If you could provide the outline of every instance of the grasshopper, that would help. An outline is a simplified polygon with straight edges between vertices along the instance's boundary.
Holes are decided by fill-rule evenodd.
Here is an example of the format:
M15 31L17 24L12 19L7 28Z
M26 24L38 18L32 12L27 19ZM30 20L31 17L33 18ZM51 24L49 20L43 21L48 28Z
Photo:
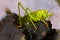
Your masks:
M24 8L22 4L19 2L18 3L18 8L19 18L19 22L17 23L21 23L19 24L21 25L16 27L22 27L22 25L25 21L27 23L31 23L36 30L37 30L37 28L35 24L34 23L34 22L41 21L46 25L47 28L48 26L48 25L45 21L45 20L50 18L53 14L51 12L49 15L48 10L39 10L31 11L30 8ZM24 17L21 17L20 14L20 7L22 7L22 8L25 12L25 13ZM29 24L29 25L30 25L31 24Z

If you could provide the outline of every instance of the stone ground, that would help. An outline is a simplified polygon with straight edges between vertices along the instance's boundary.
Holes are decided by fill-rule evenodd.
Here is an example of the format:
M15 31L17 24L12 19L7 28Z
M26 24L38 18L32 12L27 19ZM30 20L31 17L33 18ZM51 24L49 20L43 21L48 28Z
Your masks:
M17 29L15 24L14 26L14 23L13 23L11 18L9 17L7 17L3 19L0 21L0 40L25 40L25 35L21 33L24 31L24 29ZM60 40L60 30L57 30L57 36L55 36L55 39Z

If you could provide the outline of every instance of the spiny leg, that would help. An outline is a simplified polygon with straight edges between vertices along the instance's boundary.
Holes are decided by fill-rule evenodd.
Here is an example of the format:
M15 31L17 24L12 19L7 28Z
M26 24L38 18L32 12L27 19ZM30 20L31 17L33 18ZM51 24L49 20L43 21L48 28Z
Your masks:
M35 24L34 23L30 17L30 19L30 20L32 24L35 29L36 31L37 29L37 28ZM27 10L30 10L28 11L32 12L28 7ZM29 16L31 17L32 16L28 13Z
M25 13L25 15L32 12L30 9L31 8L26 8Z
M32 24L35 29L36 31L37 29L37 28L33 21L30 19L30 20Z
M24 16L25 15L27 15L28 8L26 8Z
M30 17L30 21L35 29L36 31L37 29L37 28L33 21L32 21ZM27 10L25 11L27 15L31 16L27 11L30 10L28 11L33 12L28 8L25 9Z
M28 8L27 7L25 11L25 9L19 1L18 3L18 9L21 9L19 7L21 6L24 11L30 16L28 12L27 11L27 10L32 11ZM35 25L31 19L30 20L31 22L36 30L37 30L36 26ZM22 17L18 18L21 20L20 18ZM19 14L20 16L20 11ZM21 21L20 20L20 22L21 22Z
M20 7L22 7L22 9L26 12L27 12L27 8L25 11L25 9L19 1L18 3L18 10L19 18L19 22L20 26L17 26L17 28L20 27L22 27L22 25L20 13Z
M18 28L22 27L22 25L20 13L20 8L21 6L19 1L18 3L18 11L19 19L18 19L20 26L17 26L17 28Z
M21 3L19 1L18 4L21 8L22 6L22 8L25 12L25 9Z
M48 25L43 19L42 21L46 26L47 28L48 26Z
M27 12L27 7L25 11L25 9L21 3L19 1L18 3L18 8L19 18L20 26L17 26L17 28L23 27L22 26L21 18L20 13L20 7L26 12L25 15Z

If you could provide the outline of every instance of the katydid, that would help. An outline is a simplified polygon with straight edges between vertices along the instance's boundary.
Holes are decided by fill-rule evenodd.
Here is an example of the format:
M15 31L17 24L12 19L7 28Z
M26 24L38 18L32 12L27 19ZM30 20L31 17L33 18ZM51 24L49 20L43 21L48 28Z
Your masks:
M33 23L32 24L37 31L37 28L35 24L34 23L34 22L41 21L45 24L46 24L47 28L48 26L48 24L44 21L48 18L49 19L48 17L51 17L52 15L53 14L48 14L48 10L38 10L32 11L28 8L24 8L20 2L18 2L18 8L19 16L20 26L17 27L22 27L22 24L25 22ZM23 17L20 16L20 8L21 6L23 10L24 10L26 15ZM29 25L30 25L30 24L29 23Z

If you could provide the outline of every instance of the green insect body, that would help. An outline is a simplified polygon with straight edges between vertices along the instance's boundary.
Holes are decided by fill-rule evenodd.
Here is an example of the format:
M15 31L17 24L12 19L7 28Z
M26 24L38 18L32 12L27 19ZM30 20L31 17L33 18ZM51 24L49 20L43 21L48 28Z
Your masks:
M35 11L30 13L30 16L31 20L35 21L33 22L42 21L48 26L46 22L44 20L48 19L46 18L52 16L52 14L48 14L48 10L37 10Z
M40 21L48 19L47 18L52 16L52 14L47 12L49 11L47 10L35 10L37 11L33 11L35 12L31 14L33 14L32 17L33 15L37 17L35 18L38 18L37 21ZM34 19L34 18L33 17L33 19Z
M35 29L37 29L37 28L34 23L35 22L40 21L44 22L47 26L48 28L48 25L45 21L47 18L52 16L52 14L48 14L48 10L37 10L32 12L30 9L26 9L20 4L22 3L18 4L21 6L26 13L26 14L28 14L23 17L19 17L21 18L20 21L21 22L23 23L21 24L28 23L26 22L32 23ZM30 14L29 11L26 10L30 10ZM19 8L18 7L18 9L19 9ZM19 13L19 15L20 15L20 14ZM30 25L30 24L29 23L29 25Z
M31 16L31 18L32 20L37 22L38 21L44 20L47 16L47 12L44 10L38 10L31 13L32 18ZM34 20L34 18L35 18L35 19Z
M28 14L31 15L27 17L30 18L34 21L36 22L39 21L44 20L53 15L51 14L52 13L48 14L48 10L38 10L34 11ZM26 16L27 16L27 15L26 14Z

